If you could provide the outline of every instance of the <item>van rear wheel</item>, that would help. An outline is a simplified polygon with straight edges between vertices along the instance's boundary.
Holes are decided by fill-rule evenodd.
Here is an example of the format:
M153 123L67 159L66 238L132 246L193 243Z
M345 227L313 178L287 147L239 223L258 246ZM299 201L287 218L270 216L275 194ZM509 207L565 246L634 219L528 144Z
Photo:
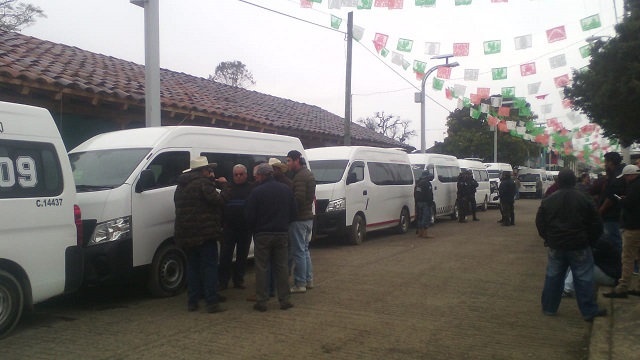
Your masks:
M355 214L350 231L348 237L349 243L353 245L359 245L363 242L366 235L366 225L365 221L361 215Z
M397 232L400 234L403 234L407 232L409 227L410 220L410 216L409 212L406 208L402 208L399 220L399 224L397 228Z
M186 271L187 269L186 256L183 251L173 244L169 244L164 246L158 250L154 257L151 268L151 272L148 281L147 286L152 295L156 297L168 297L177 295L182 291L186 283Z
M0 339L2 339L12 331L19 321L21 316L24 305L24 293L20 282L10 273L0 269Z

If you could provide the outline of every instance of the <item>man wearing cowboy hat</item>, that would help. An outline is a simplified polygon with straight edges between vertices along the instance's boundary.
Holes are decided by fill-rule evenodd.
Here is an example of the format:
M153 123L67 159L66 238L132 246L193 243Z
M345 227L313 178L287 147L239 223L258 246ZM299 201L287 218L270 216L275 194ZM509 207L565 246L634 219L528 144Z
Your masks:
M609 298L625 298L629 295L640 296L640 290L629 290L631 277L633 270L634 260L640 257L640 168L635 165L627 165L623 169L618 178L623 178L626 183L626 188L625 195L619 198L618 202L622 210L621 225L623 229L622 238L622 274L617 285L612 292L602 295Z
M293 185L291 180L284 174L289 170L287 164L282 163L279 159L275 158L270 158L268 163L273 167L274 171L273 176L275 180L284 184L292 188Z
M184 171L178 178L178 183L174 196L176 216L174 228L174 237L176 244L184 250L187 256L188 307L188 311L194 311L198 309L198 301L203 287L206 304L206 312L211 313L226 311L218 304L226 299L217 294L218 274L218 251L217 242L222 235L221 218L222 199L216 189L213 171L217 164L208 162L207 157L201 156L190 161L190 168Z

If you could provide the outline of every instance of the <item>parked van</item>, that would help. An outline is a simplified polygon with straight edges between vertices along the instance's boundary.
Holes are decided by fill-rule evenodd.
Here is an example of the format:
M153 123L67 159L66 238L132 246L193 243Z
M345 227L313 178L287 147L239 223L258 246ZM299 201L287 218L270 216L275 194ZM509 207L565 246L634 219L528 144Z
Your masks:
M366 232L396 227L401 234L408 230L415 204L413 196L414 179L408 155L400 150L359 146L337 146L311 149L306 150L310 165L316 181L316 236L346 236L350 244L359 244L366 238Z
M520 182L520 190L519 188L520 197L529 197L542 198L548 187L546 170L542 169L522 168L517 175Z
M458 159L454 156L438 154L429 154L415 153L409 155L414 175L416 179L420 177L423 171L427 170L434 178L432 182L434 197L434 203L431 210L432 218L432 222L435 221L435 216L450 215L452 219L456 219L458 215L457 204L456 200L457 196L457 180L460 170Z
M490 195L490 186L489 175L483 163L478 161L462 159L458 159L461 172L472 171L473 177L479 185L476 191L475 198L477 206L483 211L486 211L488 207Z
M489 203L491 205L499 205L500 202L499 197L498 190L502 175L505 171L513 174L513 169L511 165L507 163L484 163L490 178L490 182L491 192Z
M251 182L254 163L262 161L267 162L272 156L286 162L286 154L293 149L300 151L304 157L304 150L298 138L285 136L217 128L189 126L145 128L119 131L97 135L72 150L69 154L78 192L78 201L84 213L84 231L85 279L90 283L131 274L132 270L142 273L152 294L156 296L172 296L181 291L186 281L186 264L185 253L174 244L173 236L174 232L175 210L173 199L178 177L189 165L190 159L205 155L209 161L218 163L215 173L217 177L223 176L231 182L233 165L242 164L247 167Z
M76 204L75 185L66 151L57 128L49 112L45 109L22 105L0 102L0 216L2 221L0 231L0 338L6 336L18 322L23 311L32 309L32 305L58 295L76 290L82 283L82 270L80 209Z

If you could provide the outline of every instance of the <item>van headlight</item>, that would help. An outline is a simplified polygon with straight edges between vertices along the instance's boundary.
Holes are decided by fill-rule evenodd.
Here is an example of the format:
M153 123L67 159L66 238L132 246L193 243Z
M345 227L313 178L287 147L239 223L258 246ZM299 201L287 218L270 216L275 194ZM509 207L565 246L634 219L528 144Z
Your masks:
M90 245L119 240L127 238L131 233L131 216L117 218L103 222L97 225L90 240Z
M326 212L338 211L347 209L346 208L346 199L344 198L334 200L330 201L326 209Z

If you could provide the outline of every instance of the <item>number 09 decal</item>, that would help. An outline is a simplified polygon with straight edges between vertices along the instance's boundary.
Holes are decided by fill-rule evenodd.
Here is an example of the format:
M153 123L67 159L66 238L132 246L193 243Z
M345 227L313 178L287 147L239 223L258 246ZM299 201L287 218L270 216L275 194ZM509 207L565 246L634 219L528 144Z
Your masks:
M15 162L15 167L19 176L17 178L19 185L24 188L34 188L37 184L37 176L35 162L31 157L25 156L19 156ZM16 181L16 177L12 160L8 157L0 157L0 187L8 188L14 186Z

